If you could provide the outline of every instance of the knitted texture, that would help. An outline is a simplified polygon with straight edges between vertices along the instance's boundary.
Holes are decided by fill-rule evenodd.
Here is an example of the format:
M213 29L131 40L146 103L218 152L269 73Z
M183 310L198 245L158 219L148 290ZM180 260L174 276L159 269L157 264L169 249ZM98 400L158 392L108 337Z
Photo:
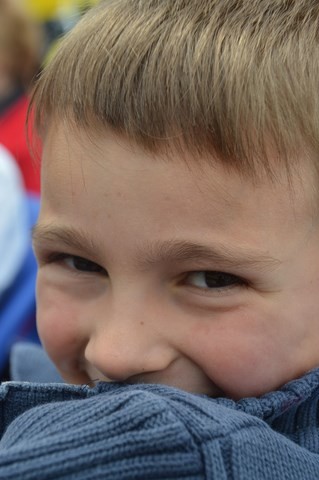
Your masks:
M75 479L79 480L110 479L197 479L284 480L319 480L318 431L317 415L319 392L319 370L315 370L299 380L292 382L279 391L257 398L245 399L237 402L227 399L213 399L158 385L98 384L95 388L70 386L61 384L38 384L10 382L0 386L0 409L2 432L0 447L0 479L30 480L35 479Z

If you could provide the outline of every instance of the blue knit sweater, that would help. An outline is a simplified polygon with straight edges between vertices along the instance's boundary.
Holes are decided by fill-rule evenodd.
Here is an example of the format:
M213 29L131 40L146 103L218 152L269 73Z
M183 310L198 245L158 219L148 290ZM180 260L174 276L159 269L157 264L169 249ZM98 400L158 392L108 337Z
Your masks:
M10 382L0 385L0 479L28 480L35 479L66 479L87 480L102 479L141 480L150 479L283 480L319 480L319 433L318 422L319 368L276 391L259 398L249 398L235 402L225 398L213 399L158 385L133 385L100 383L94 388L73 386L62 384L41 384Z

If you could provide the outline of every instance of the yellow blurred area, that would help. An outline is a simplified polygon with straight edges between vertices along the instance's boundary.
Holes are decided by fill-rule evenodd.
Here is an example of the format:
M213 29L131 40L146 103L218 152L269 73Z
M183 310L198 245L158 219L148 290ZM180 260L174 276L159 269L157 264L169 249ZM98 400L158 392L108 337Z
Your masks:
M31 16L35 19L39 21L44 21L53 20L62 13L66 15L73 12L77 9L82 9L82 8L91 6L99 2L96 0L21 0L21 2Z

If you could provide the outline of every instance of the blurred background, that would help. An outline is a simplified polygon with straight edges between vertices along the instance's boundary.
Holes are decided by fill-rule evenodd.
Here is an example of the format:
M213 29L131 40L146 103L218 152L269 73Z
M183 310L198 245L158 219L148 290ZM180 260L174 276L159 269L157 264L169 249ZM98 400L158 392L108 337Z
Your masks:
M35 296L36 264L31 245L31 230L37 219L41 197L40 178L40 160L31 157L26 132L26 119L29 101L29 96L33 83L43 67L49 61L63 35L71 29L85 12L99 0L0 0L0 381L10 379L9 364L10 350L15 343L23 340L39 342L36 331L35 316ZM32 145L32 118L28 130L28 137Z

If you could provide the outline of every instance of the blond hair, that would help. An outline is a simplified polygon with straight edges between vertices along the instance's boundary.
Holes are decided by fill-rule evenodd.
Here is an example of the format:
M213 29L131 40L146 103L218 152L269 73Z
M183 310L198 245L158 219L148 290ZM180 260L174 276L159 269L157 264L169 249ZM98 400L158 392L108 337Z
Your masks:
M267 153L271 149L286 166L305 148L319 155L319 0L109 0L93 8L65 39L56 55L39 80L33 98L38 130L43 133L52 117L63 118L85 128L110 128L127 136L139 145L154 153L167 149L184 149L198 155L217 154L225 164L252 175L261 168L272 172L273 167Z

